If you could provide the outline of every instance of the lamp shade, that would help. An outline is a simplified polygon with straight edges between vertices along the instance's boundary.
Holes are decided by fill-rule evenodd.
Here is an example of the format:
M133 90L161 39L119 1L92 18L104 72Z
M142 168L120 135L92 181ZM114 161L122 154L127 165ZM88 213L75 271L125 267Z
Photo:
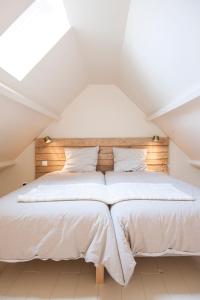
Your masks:
M160 137L156 135L154 137L153 135L152 141L154 142L158 142L160 139Z
M43 138L44 142L47 144L52 142L52 139L48 136L47 136Z

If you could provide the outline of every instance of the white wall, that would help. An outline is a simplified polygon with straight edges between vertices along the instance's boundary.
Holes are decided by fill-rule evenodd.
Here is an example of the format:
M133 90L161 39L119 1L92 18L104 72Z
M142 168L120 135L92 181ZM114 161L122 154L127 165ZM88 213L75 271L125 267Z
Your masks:
M18 157L16 160L16 164L13 166L6 168L5 169L0 171L0 196L2 196L20 187L23 183L24 182L29 182L33 180L34 180L35 176L34 164L35 160L35 154L34 143L33 143L27 147Z
M164 135L161 130L152 123L146 121L144 113L117 87L113 85L89 85L63 112L61 120L53 123L43 132L42 136L48 135L59 138L64 137L137 137L141 136L145 137L152 136L155 134L162 136ZM189 164L189 158L170 140L169 157L169 170L172 175L195 185L200 185L200 171Z
M180 150L176 144L171 141L170 143L169 154L169 170L170 174L180 179L195 185L200 186L200 169L197 168L190 165L189 161L189 157L184 154L184 152Z
M49 135L53 137L130 137L145 137L152 136L156 134L163 135L162 131L155 125L151 122L146 121L144 113L117 87L113 85L89 85L65 110L60 121L56 121L50 124L50 126L43 132L42 136Z
M64 111L60 120L52 123L42 134L41 136L49 135L52 137L133 137L146 137L156 135L163 135L160 129L152 123L145 120L145 116L129 98L117 87L113 85L90 85L85 89L84 89L78 97L72 102L68 106ZM21 186L24 181L33 181L35 172L34 167L34 144L31 144L16 160L16 165L8 168L0 172L0 196L1 196Z
M146 137L156 135L164 136L161 130L152 123L145 120L145 116L131 100L117 87L113 85L90 85L65 109L60 120L51 124L40 136L50 135L52 137L126 137ZM34 144L32 143L17 159L16 165L8 168L0 172L0 196L9 192L19 187L25 181L32 181L34 178ZM170 171L172 175L197 185L199 185L199 170L189 165L187 156L174 144L170 143Z

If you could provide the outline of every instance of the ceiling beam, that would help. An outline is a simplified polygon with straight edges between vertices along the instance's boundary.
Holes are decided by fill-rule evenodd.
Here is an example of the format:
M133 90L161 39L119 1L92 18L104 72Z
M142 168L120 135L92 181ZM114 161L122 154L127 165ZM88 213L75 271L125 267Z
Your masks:
M170 103L159 110L151 115L147 116L147 120L150 121L151 121L160 117L186 104L199 97L200 97L200 89L197 89L188 95L175 101Z
M1 169L14 165L16 162L17 161L11 160L10 161L6 161L0 162L0 169Z
M0 83L0 95L6 96L7 97L35 111L40 113L40 114L44 115L49 118L56 120L60 119L59 118L59 116L48 109L35 102L28 98L17 92L11 88L7 86L2 83Z
M190 164L195 167L200 168L200 160L190 160Z

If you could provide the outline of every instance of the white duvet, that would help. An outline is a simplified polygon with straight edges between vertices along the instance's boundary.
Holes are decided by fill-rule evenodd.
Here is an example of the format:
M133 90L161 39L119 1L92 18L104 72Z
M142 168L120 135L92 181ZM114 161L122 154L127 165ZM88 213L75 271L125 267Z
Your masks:
M130 200L157 200L180 201L191 201L195 199L191 195L187 194L176 188L172 184L160 183L155 184L153 183L122 183L107 185L91 183L83 183L85 184L47 185L40 185L23 194L17 195L18 202L40 202L63 201L78 201L83 200L100 201L106 204L114 204L121 201Z
M195 199L195 201L181 201L133 200L117 203L111 207L111 213L114 225L125 281L127 284L135 268L135 262L134 257L139 255L146 256L177 255L200 255L200 189L192 186L161 173L140 172L122 173L106 172L106 183L109 185L126 183L141 184L171 184L179 190Z
M40 185L56 186L70 184L95 184L104 185L104 177L100 172L76 174L78 173L67 174L67 173L56 172L44 176L30 184L0 199L0 261L25 261L35 259L33 258L59 260L83 258L88 262L92 262L96 265L103 264L114 279L120 284L124 284L123 276L118 252L114 230L108 206L98 201L77 201L53 202L19 203L17 197Z
M75 201L86 200L106 202L106 186L103 184L88 183L80 184L76 184L58 185L39 185L26 193L17 196L18 202L40 202L63 201L71 201L71 200Z

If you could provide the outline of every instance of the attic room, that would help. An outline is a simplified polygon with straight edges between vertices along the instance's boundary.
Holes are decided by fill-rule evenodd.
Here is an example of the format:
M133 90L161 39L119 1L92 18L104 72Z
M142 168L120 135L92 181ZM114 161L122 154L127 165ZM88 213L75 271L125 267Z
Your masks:
M0 299L19 299L150 300L200 300L200 79L200 1L193 0L31 0L0 0L0 241Z

